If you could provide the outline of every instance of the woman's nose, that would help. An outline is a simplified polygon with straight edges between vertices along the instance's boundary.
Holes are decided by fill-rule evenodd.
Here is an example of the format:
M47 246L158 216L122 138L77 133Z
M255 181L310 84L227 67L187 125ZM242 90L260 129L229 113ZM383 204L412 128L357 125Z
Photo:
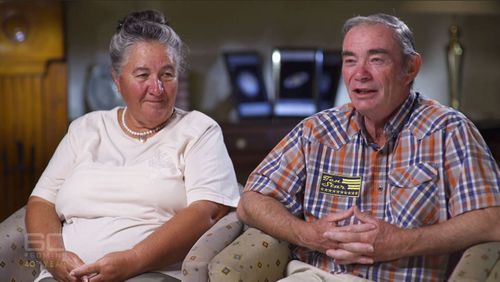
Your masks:
M154 95L161 95L164 93L164 89L163 82L158 78L151 78L151 80L149 84L149 87L148 92Z

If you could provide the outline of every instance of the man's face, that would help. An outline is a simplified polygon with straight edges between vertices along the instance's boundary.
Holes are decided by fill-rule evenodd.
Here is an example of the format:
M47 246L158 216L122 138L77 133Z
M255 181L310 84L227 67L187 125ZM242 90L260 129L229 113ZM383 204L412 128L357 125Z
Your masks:
M408 71L413 68L403 68L402 48L395 40L393 30L381 24L362 24L351 29L344 38L342 54L343 58L342 73L351 101L356 109L366 117L377 122L384 121L402 104L409 94L410 84L417 72Z

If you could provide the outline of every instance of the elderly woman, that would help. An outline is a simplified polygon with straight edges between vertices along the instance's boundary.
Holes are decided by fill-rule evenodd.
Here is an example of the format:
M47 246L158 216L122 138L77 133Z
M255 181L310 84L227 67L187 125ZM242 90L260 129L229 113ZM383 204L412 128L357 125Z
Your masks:
M224 144L220 128L212 119L197 111L187 112L174 108L178 84L178 74L183 63L183 44L172 28L168 26L163 15L155 10L129 13L119 25L110 42L110 54L114 81L125 102L127 107L90 113L73 121L28 201L26 224L31 237L44 238L43 246L31 243L44 265L39 281L125 281L169 281L167 277L179 274L179 263L199 237L231 208L237 206L239 195L235 174Z

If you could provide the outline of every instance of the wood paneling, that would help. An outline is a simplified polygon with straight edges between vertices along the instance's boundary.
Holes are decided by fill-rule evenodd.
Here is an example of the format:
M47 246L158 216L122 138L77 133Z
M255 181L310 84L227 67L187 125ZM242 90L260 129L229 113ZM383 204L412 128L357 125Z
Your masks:
M62 9L60 2L52 1L9 1L0 3L0 221L25 204L35 184L67 128L67 73L63 50ZM10 36L15 30L23 30L22 41L12 40Z

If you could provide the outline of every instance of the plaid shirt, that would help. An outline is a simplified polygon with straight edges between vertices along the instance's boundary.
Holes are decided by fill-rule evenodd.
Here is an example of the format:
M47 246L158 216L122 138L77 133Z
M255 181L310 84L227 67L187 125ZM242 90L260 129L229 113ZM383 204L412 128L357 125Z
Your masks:
M292 214L311 222L328 214L345 210L354 205L387 222L406 229L439 223L465 212L482 208L500 205L500 172L487 146L473 124L459 112L412 92L400 108L384 127L387 143L380 147L370 141L358 114L350 104L320 112L302 121L274 148L250 176L245 189L272 196L281 202ZM426 256L401 258L395 261L363 265L358 264L340 265L324 254L301 247L294 247L293 257L332 273L349 273L375 281L428 281L443 280L449 256ZM352 219L339 222L340 226L355 223Z

